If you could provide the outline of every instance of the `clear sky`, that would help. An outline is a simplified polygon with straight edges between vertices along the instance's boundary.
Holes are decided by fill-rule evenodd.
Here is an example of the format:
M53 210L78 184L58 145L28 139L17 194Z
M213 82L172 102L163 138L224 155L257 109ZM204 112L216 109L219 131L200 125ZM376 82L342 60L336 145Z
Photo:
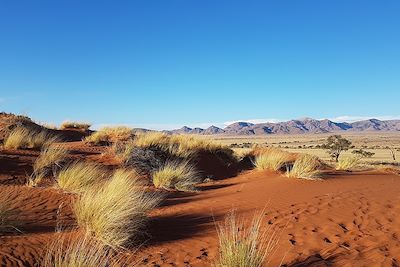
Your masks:
M101 1L63 0L33 1L6 0L0 2L0 111L26 114L39 121L59 123L67 119L91 122L95 124L124 124L153 128L175 128L183 125L204 126L239 120L293 119L302 117L333 118L344 116L350 121L354 116L387 118L400 117L400 0L377 1L359 0L283 0L269 1L175 0Z

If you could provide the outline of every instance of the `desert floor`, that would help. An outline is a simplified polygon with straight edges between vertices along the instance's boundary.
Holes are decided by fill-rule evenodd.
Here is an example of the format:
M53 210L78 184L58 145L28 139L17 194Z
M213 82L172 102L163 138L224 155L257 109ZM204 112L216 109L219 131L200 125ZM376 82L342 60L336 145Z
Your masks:
M215 226L222 222L227 214L234 208L240 218L250 219L257 212L264 212L263 223L274 231L279 241L276 251L270 258L269 266L321 266L400 266L400 176L380 171L346 172L328 172L324 181L313 181L287 178L279 173L250 170L242 172L234 177L202 184L199 192L170 192L160 207L151 213L151 220L147 228L147 234L139 247L124 252L125 261L132 263L136 262L141 266L211 266L218 255L218 238ZM20 232L5 233L0 236L0 266L34 266L39 263L49 246L63 235L75 235L75 230L56 232L57 228L74 225L74 217L71 208L72 196L52 187L44 187L32 188L25 185L25 178L32 170L32 165L39 152L27 150L2 150L0 154L0 194L10 193L15 207L23 217L24 224L20 228ZM64 144L73 150L73 157L96 160L114 168L112 160L102 157L103 147L90 147L78 141Z

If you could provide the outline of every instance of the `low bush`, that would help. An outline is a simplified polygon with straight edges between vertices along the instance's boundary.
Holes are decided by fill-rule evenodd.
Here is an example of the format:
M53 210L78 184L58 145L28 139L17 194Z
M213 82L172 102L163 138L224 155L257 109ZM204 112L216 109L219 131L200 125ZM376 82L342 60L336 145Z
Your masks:
M84 131L88 131L91 126L92 125L88 123L80 122L66 121L61 124L60 129L64 130L65 129L74 129Z

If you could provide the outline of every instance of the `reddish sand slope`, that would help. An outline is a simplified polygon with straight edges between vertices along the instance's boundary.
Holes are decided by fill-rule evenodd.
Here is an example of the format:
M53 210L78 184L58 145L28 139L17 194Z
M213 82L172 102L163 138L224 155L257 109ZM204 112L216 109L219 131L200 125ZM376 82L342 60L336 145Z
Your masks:
M236 209L239 216L251 219L255 211L265 210L264 223L273 226L279 235L279 245L276 252L270 260L270 266L278 266L282 261L284 266L400 266L400 176L375 172L351 173L338 173L330 174L325 181L312 181L289 179L275 173L249 171L236 177L202 185L202 191L194 193L171 193L159 208L151 213L152 219L148 227L149 239L136 251L126 251L128 262L139 261L142 266L210 266L218 255L218 243L215 227L231 209ZM33 161L37 154L33 152L1 152L0 157L0 193L10 192L15 206L23 215L25 225L21 226L22 233L0 235L0 266L35 266L43 255L46 248L59 236L54 232L57 224L74 225L71 209L72 196L51 188L30 188L23 185L25 172L29 172ZM96 157L96 150L81 155L77 152L77 157Z
M179 194L166 200L165 206L154 213L154 220L151 230L153 238L140 254L150 266L157 264L163 266L209 266L217 255L217 239L214 220L218 222L232 208L237 209L239 215L251 217L256 210L261 210L266 207L265 223L274 225L280 234L280 243L277 251L270 262L270 266L277 266L282 261L289 266L331 266L396 266L400 264L400 177L371 172L352 174L344 173L329 177L326 181L307 181L289 179L269 172L249 172L235 178L204 186L205 191L195 194Z

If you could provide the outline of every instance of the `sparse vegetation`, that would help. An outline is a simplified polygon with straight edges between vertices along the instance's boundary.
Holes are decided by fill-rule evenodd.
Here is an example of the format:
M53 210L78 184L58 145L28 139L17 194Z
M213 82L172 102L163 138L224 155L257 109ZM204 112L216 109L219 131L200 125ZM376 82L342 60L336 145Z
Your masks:
M51 143L47 143L43 148L39 156L36 160L33 166L33 174L29 178L29 185L35 186L46 176L51 174L51 173L55 176L58 170L62 168L63 162L64 164L69 153L69 151L63 147L59 146L55 146L55 145Z
M270 149L265 149L260 152L256 155L254 164L257 170L270 170L277 171L281 169L284 165L284 164L289 162L291 160L291 156L288 152L278 149L272 148L268 148Z
M244 222L237 219L234 212L230 212L226 218L224 224L219 225L217 229L218 230L220 255L214 267L262 267L268 260L268 259L274 252L278 241L275 233L268 229L269 230L263 232L262 227L262 213L254 217L249 227Z
M352 154L354 154L360 157L365 158L371 158L374 154L375 156L375 153L363 150L364 149L360 149L358 150L354 150L353 149Z
M192 165L190 165L187 161L183 162L178 162L168 162L160 169L153 173L152 177L154 186L158 188L171 189L175 189L183 191L189 191L194 190L195 184L199 183L199 175Z
M328 137L327 141L323 146L323 148L327 149L330 156L337 162L339 161L339 157L342 152L347 150L351 147L351 142L340 135L333 135Z
M103 180L102 178L108 173L105 168L100 165L95 163L83 162L75 162L60 171L57 178L57 185L64 190L77 193L81 193L85 191L89 188L97 184Z
M88 131L91 126L91 124L82 122L66 121L61 124L60 129L74 129L84 131Z
M163 133L157 132L150 132L146 133L138 134L134 140L134 146L145 148L150 147L157 147L166 152L176 157L184 158L188 158L192 156L197 152L202 151L207 151L213 153L220 152L224 153L230 157L233 157L233 151L226 147L216 142L209 140L187 135L168 135Z
M48 132L44 130L38 131L24 127L17 127L11 131L7 137L4 142L4 148L9 149L37 149L42 147L50 143L56 142L59 139L49 134Z
M336 170L351 170L359 165L361 157L359 156L343 156L345 157L340 157L338 162L336 165Z
M287 171L287 175L288 177L292 177L306 179L317 179L321 177L321 173L319 169L321 165L321 164L318 158L314 156L306 154L303 154L296 159L291 169Z
M100 242L92 238L85 236L85 237L73 240L69 240L68 244L63 238L59 239L53 243L49 249L48 249L43 261L40 266L47 267L106 267L117 266L112 264L110 258L109 260L110 249L105 246Z
M91 134L91 135L85 138L86 142L97 145L114 143L120 141L127 141L131 140L134 136L134 134L133 129L123 126L119 126L117 127L105 127Z
M105 244L115 248L128 246L135 236L144 225L146 218L146 213L160 202L160 196L153 193L146 193L143 187L140 179L135 173L125 170L117 170L109 181L103 185L89 189L82 193L78 198L75 204L74 209L78 224L90 234Z
M393 161L396 161L396 151L393 147L389 147L389 151L390 150Z
M11 204L11 200L9 194L5 193L0 194L0 233L5 232L16 230L17 230L17 226L19 225L18 221L16 219L16 210L12 208Z
M117 143L112 147L114 154L117 156L124 166L133 168L142 174L150 174L161 168L165 163L168 159L172 159L174 157L166 152L155 146L149 147L136 147L132 141L123 144Z

